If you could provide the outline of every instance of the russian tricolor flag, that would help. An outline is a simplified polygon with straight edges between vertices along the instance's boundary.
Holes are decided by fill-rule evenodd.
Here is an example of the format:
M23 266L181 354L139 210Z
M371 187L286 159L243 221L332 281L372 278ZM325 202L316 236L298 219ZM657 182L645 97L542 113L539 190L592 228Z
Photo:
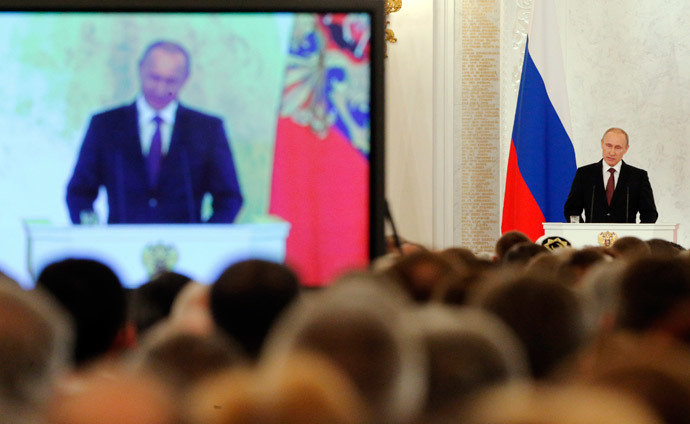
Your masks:
M542 222L564 222L563 209L576 169L575 155L571 137L569 110L564 70L555 10L552 0L535 0L533 4L531 27L528 34L508 162L501 232L519 230L535 240L544 234Z

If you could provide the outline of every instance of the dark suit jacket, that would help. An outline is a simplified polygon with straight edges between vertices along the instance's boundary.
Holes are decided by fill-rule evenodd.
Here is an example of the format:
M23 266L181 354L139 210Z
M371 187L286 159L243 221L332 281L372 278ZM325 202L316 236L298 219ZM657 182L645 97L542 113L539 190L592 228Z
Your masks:
M67 188L67 204L72 222L79 223L81 211L91 211L100 186L104 186L107 190L109 211L108 223L201 223L201 203L206 192L213 196L213 214L209 222L233 222L242 204L242 198L229 145L221 119L179 106L168 152L162 160L157 187L153 188L148 187L145 158L142 153L139 135L136 104L132 104L103 112L93 116L85 136L73 174Z
M580 222L601 223L635 223L639 211L641 223L655 223L658 216L652 190L646 171L629 165L623 161L610 207L607 203L602 171L603 159L598 162L578 168L572 184L570 193L564 206L564 215L567 223L570 216L580 216ZM584 221L581 215L584 209L586 219Z

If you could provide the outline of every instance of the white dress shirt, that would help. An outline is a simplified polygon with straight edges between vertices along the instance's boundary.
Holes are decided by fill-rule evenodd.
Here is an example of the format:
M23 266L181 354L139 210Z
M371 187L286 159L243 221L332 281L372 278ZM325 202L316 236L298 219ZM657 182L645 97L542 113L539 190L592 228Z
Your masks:
M163 155L167 154L170 146L173 128L174 127L176 112L180 102L174 101L167 105L164 109L157 111L148 104L142 95L139 95L136 101L140 142L141 142L142 154L146 157L150 149L152 139L156 129L156 124L153 119L158 116L162 119L161 126L161 151Z
M610 175L609 170L610 168L614 168L616 172L613 173L614 179L614 190L617 185L619 178L621 168L622 164L622 159L615 166L611 167L604 160L603 163L602 169L603 175L603 179L604 187L606 188Z

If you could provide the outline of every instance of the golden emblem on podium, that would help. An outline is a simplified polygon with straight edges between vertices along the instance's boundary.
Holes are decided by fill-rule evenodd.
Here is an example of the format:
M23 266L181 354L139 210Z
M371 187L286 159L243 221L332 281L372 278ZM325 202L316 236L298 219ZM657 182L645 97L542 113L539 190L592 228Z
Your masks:
M142 261L146 269L149 278L153 278L157 274L174 269L179 257L177 250L173 245L166 245L162 243L150 244L145 247L142 253Z
M610 247L614 244L618 237L616 233L614 232L604 231L606 232L601 232L598 236L598 242L600 246L606 247Z

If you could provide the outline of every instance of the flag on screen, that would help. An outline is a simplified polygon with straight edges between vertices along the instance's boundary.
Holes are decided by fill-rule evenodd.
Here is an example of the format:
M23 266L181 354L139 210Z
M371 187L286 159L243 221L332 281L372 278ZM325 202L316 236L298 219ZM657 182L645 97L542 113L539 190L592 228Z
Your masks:
M292 225L286 247L286 263L296 271L304 284L317 285L329 282L340 272L367 264L369 256L369 175L370 122L369 107L370 62L369 57L370 18L364 14L329 14L325 15L302 15L296 18L290 45L276 137L269 213L282 217Z
M508 161L501 231L519 230L535 240L544 234L542 222L564 222L563 209L576 169L575 152L572 144L568 100L555 9L552 0L535 0L533 4L531 27L528 33Z

